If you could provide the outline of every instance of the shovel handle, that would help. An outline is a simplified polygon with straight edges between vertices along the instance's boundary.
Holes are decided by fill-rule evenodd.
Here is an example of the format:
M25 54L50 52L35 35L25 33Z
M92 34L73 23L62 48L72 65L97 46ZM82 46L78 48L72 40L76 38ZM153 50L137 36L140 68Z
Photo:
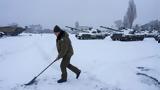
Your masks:
M34 78L37 78L39 76L47 69L55 62L58 60L55 60L51 63L42 71Z

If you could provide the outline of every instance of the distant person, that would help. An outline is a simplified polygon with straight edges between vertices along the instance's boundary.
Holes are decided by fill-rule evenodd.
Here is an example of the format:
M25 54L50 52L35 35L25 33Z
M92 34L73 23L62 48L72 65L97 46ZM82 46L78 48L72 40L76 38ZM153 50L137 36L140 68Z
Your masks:
M78 79L81 72L81 70L71 64L70 65L70 60L73 54L73 50L72 46L71 41L69 38L69 34L68 36L67 32L63 31L60 27L56 25L54 28L54 30L53 30L55 35L57 36L56 43L57 48L58 52L58 55L55 61L56 61L62 58L61 64L60 66L62 74L61 75L61 79L58 80L57 83L62 83L67 81L67 70L66 68L70 69L70 70L76 74L76 78Z

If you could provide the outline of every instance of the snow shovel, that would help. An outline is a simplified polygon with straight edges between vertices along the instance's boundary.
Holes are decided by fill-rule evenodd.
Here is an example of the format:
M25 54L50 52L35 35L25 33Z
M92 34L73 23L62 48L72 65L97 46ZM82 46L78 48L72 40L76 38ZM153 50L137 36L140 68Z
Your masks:
M55 60L50 64L42 71L29 82L27 84L23 84L26 86L31 85L36 82L36 78L39 76L48 68L56 61L58 60Z

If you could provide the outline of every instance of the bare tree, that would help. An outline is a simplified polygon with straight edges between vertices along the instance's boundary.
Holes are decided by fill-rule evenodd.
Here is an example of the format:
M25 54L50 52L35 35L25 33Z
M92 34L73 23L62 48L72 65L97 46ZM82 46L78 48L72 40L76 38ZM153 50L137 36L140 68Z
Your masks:
M129 6L125 16L124 15L123 26L126 28L132 28L133 23L137 16L136 8L136 4L135 6L134 0L130 0L129 2Z
M75 23L75 28L78 28L79 26L79 22L77 20Z

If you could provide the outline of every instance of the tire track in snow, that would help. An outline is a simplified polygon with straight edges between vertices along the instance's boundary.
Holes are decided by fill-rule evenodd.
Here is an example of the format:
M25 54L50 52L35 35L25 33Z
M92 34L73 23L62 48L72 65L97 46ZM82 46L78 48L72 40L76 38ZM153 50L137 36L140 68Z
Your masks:
M137 72L136 75L138 75L141 82L150 86L153 85L158 88L160 89L160 82L156 76L159 76L159 74L156 70L145 67L137 67L138 70L141 70Z

